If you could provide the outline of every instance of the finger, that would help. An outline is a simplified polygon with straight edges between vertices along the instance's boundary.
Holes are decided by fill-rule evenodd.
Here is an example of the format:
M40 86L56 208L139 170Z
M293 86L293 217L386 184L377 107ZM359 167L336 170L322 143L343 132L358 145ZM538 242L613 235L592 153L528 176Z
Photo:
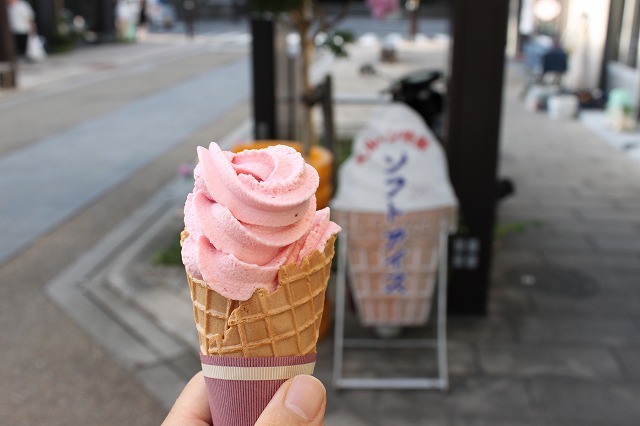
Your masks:
M322 425L326 406L326 391L323 385L319 380L312 376L306 375L301 375L293 378L284 383L274 396L257 421L256 426L278 426L282 425L299 426L315 426Z
M210 425L212 421L207 395L206 386L202 372L199 372L189 381L178 398L162 425L165 426L201 426Z

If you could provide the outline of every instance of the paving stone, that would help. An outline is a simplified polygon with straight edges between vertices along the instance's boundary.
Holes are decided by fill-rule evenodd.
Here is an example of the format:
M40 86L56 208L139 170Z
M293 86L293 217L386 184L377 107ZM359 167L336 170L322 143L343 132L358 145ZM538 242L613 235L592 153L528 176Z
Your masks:
M147 287L138 291L136 301L143 311L152 316L161 327L188 342L197 342L194 338L196 332L193 317L193 309L190 300L186 300L182 297L176 296L173 292L169 292L162 288L157 287Z
M488 317L450 316L448 320L448 339L455 341L478 342L482 341L499 342L509 342L514 340L516 331L505 316L492 315Z
M350 410L344 409L331 410L327 406L327 411L324 420L324 426L342 426L346 425L353 426L369 426L371 425L370 421L359 416L355 413Z
M158 327L157 323L149 318L129 304L119 298L104 286L100 286L92 289L92 293L96 299L100 301L109 312L112 318L117 318L129 331L136 338L145 345L160 359L168 359L176 356L184 351L186 345L165 332L167 331Z
M483 418L496 416L496 414L507 417L528 417L532 414L525 384L519 380L507 378L466 378L453 381L445 402L448 412L462 416Z
M569 252L590 253L594 251L593 245L585 236L580 234L552 236L542 238L536 230L531 231L519 234L508 235L501 239L502 246L507 250L514 249L520 249L543 250L548 253L551 252Z
M640 311L638 307L640 304L639 288L635 293L615 292L606 288L591 296L580 298L560 297L554 294L544 293L533 288L528 292L533 305L533 311L541 315L550 314L554 315L571 314L578 318L591 318L600 317L610 319L636 319L640 320Z
M571 342L589 344L604 344L621 345L631 343L640 343L640 330L632 320L616 320L595 318L585 319L580 319L570 316L561 315L553 317L549 315L541 317L528 316L522 319L519 325L519 335L523 342L532 343L536 342L552 344Z
M616 361L608 349L596 347L576 345L499 345L487 345L479 344L480 363L484 372L490 375L503 375L527 377L535 377L548 375L573 377L589 379L621 379L621 373Z
M537 418L508 417L500 416L498 412L492 416L471 417L465 416L453 415L452 424L454 426L543 426L543 424L538 422Z
M604 189L581 187L579 190L580 195L587 197L591 197L592 196L596 197L601 195L605 190L608 197L623 197L628 196L632 194L637 193L637 189L633 186L629 186L625 188L621 188L620 186L613 187ZM588 216L595 217L605 217L605 214L601 214L595 211ZM633 219L633 217L625 216L620 217L625 217Z
M603 283L602 287L608 291L613 293L625 295L636 295L640 294L640 266L635 270L627 270L629 271L606 268L591 268L588 273L595 278L598 282Z
M151 395L166 409L170 409L186 384L188 380L178 374L166 363L162 363L154 366L137 370L134 375L142 384L146 391Z
M436 352L431 349L354 349L345 350L344 363L345 377L378 377L382 378L389 377L427 377L437 375Z
M539 426L545 426L549 425L558 426L601 426L604 424L607 426L629 426L629 423L622 419L608 419L605 424L602 420L581 419L577 420L572 420L564 418L558 417L554 417L543 414L538 416Z
M591 237L595 243L596 247L603 252L612 253L640 254L640 239L638 235L630 234L632 235L592 235Z
M592 235L600 233L609 234L638 234L640 230L637 225L632 222L624 221L612 221L608 220L602 221L591 221L587 222L583 221L567 220L555 220L552 222L545 222L545 227L548 227L558 232L571 232Z
M375 422L379 413L379 406L378 402L380 397L380 391L374 390L351 389L337 390L324 382L327 390L327 408L328 412L333 413L349 412L356 417L361 417L370 423ZM338 415L334 413L334 418Z
M615 351L622 364L622 370L624 377L636 382L640 382L640 346L634 346L636 347L622 348L616 348Z
M129 330L120 323L114 321L109 308L104 306L98 299L90 297L89 291L82 291L80 285L75 286L70 285L61 290L58 286L50 287L51 297L63 306L68 308L67 312L80 326L86 332L93 338L104 346L128 369L141 365L149 365L157 362L159 358L157 354L137 336L131 334Z
M624 419L623 424L640 424L640 385L623 385L604 382L595 383L570 379L552 378L538 378L531 381L531 389L534 406L538 412L546 416L552 416L568 420L600 421L604 425L615 419Z
M560 206L565 206L580 211L593 208L619 208L614 198L606 196L608 194L602 194L601 196L595 197L577 197L569 199L556 197L552 201L540 200L539 205L541 209L552 208Z
M379 401L378 424L383 425L423 425L427 424L437 426L443 426L447 425L446 404L446 395L439 391L408 391L385 391L380 393Z
M581 219L586 222L599 221L628 222L636 222L640 221L640 217L638 215L638 211L619 208L592 208L580 210L579 215Z
M477 361L478 357L476 345L465 342L453 341L448 341L448 370L450 376L473 376L479 374L479 365Z
M514 209L516 208L502 210L500 215L504 220L539 221L544 223L555 220L577 220L579 217L577 211L571 207L565 207L567 208L544 209Z
M565 253L543 250L544 257L550 264L555 265L586 270L590 270L593 268L611 268L612 270L627 271L637 271L640 267L640 256L626 254L622 255L616 255L605 253L601 254L577 253Z
M532 301L528 294L521 288L513 286L513 284L499 284L497 279L491 291L491 296L488 302L488 310L493 315L497 315L504 318L511 318L533 310L533 306Z
M170 363L175 369L179 373L183 375L185 379L189 379L195 374L201 370L201 364L198 351L189 351L183 355L176 358L170 361Z
M517 249L511 248L508 250L502 250L500 246L499 247L494 254L494 265L493 272L498 273L503 273L512 269L517 266L528 265L539 265L543 263L543 257L537 251L528 249Z

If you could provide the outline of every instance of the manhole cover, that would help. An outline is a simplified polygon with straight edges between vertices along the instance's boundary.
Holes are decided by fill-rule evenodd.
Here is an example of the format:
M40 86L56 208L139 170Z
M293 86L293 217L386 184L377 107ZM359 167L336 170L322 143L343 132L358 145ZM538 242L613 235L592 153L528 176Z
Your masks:
M521 267L508 272L507 277L510 283L526 287L531 289L531 291L538 291L560 296L576 298L585 298L593 296L599 292L599 287L595 280L588 276L576 270L570 269L551 267L534 266L530 267Z

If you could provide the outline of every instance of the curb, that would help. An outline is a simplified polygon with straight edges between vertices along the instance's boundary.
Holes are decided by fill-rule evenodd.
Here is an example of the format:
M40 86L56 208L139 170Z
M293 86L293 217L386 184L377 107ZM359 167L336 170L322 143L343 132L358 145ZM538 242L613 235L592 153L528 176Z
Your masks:
M127 277L125 271L131 260L144 250L164 230L171 221L178 218L186 195L192 188L192 182L181 177L176 177L157 192L130 216L55 278L46 287L47 295L88 334L114 356L117 362L137 380L164 408L169 409L184 386L199 366L197 359L197 338L189 339L189 331L195 335L195 328L188 331L175 327L170 320L176 315L160 315L163 304L154 299L160 308L153 313L140 300L145 291L140 289L139 283L133 282ZM222 139L219 143L223 149L228 149L241 138L250 134L251 121L247 120ZM166 306L175 306L176 296L165 293L172 300L166 300Z

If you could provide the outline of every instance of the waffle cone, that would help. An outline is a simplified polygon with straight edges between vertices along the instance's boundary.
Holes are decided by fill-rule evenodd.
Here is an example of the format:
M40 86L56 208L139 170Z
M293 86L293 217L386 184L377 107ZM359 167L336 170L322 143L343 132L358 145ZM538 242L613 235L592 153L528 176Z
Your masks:
M187 274L193 306L195 322L199 337L200 348L202 355L214 355L234 357L275 357L305 355L316 352L316 348L324 305L325 293L330 273L332 259L334 254L335 235L327 243L323 252L316 251L302 260L301 264L294 263L282 266L278 272L278 287L272 294L264 289L257 289L249 300L243 301L235 301L222 296L210 288L206 283ZM186 231L183 231L182 239L186 238Z

